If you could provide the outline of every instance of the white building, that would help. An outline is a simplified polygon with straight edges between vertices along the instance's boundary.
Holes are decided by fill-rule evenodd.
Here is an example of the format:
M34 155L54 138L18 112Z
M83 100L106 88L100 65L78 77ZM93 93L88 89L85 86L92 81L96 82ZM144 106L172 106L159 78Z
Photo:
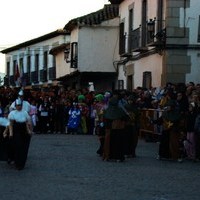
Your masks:
M117 81L117 74L118 72L116 66L114 65L114 61L119 59L119 24L118 9L118 5L105 5L104 8L93 13L80 17L71 20L65 25L64 29L68 32L70 32L70 42L65 50L65 56L66 64L63 68L67 68L68 72L67 74L63 73L63 77L57 79L62 81L64 85L69 86L75 88L79 88L88 87L89 83L94 85L94 90L111 90L116 87ZM59 52L59 48L54 48L49 52L55 55L61 56L63 51L61 46Z
M186 83L192 81L195 83L200 83L200 12L200 1L194 0L110 0L111 4L119 4L120 26L120 50L121 62L118 62L121 79L125 81L125 86L130 90L138 86L148 87L164 86L167 82L178 83Z
M55 31L34 39L25 42L9 48L5 49L1 52L6 55L6 72L7 78L6 85L13 86L40 86L46 84L52 84L56 79L56 68L61 67L59 66L66 63L59 63L60 65L56 67L55 57L49 54L50 49L64 43L68 43L70 40L70 35L64 30L60 29Z

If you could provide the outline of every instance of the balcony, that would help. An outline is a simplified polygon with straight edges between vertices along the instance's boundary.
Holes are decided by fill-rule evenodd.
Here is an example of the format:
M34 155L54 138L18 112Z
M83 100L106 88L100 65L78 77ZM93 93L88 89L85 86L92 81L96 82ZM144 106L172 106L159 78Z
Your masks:
M34 83L38 83L38 71L35 71L31 72L31 82Z
M47 69L44 69L40 70L40 81L45 82L47 81Z
M146 52L148 49L146 45L146 42L141 42L145 40L146 36L144 37L142 32L141 27L138 28L129 32L128 43L128 51L131 52Z
M49 80L55 80L56 78L56 68L55 67L51 67L50 69L49 67Z
M154 19L155 20L150 19L147 23L147 45L150 46L156 47L159 48L163 48L165 46L166 40L166 28L164 26L164 22L160 20L161 21Z
M123 35L123 38L121 35L120 41L120 45L119 52L122 58L123 57L128 57L132 56L132 52L141 52L146 51L146 47L142 47L141 36L141 29L140 27L136 29L129 32L129 35ZM127 49L126 47L127 44Z
M30 85L31 83L30 77L30 73L26 72L28 73L24 73L24 79L26 83L26 85Z
M9 85L11 86L15 86L15 80L14 75L10 75L12 76L9 76Z

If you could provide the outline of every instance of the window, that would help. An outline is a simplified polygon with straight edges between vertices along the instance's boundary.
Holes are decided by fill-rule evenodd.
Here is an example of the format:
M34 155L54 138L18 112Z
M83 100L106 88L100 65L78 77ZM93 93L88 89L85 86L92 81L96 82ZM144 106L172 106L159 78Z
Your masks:
M78 46L77 42L73 42L72 44L71 42L71 66L69 67L73 68L77 68L77 63L78 65L77 61L78 63Z
M32 80L35 82L38 82L38 78L39 66L39 54L35 54L35 73L34 71L33 75L30 76L32 76L31 79Z
M145 71L147 72L143 72L143 87L148 89L151 88L152 82L152 75L150 71Z
M142 5L142 45L143 47L146 46L146 29L147 15L147 1L145 0L143 0Z
M196 42L200 42L200 15L199 17L198 30L198 41Z
M44 61L43 64L44 64L43 68L46 69L47 69L48 63L48 52L46 50L44 53L44 58L43 56Z
M56 56L53 56L53 67L56 67Z
M129 32L133 31L134 27L134 23L133 19L134 19L133 9L132 7L129 11Z
M6 67L6 73L9 78L10 75L10 62L7 62Z
M132 44L132 40L133 26L133 11L132 7L129 11L129 30L128 45L128 51L131 52L132 45L130 44Z
M28 56L27 59L27 73L30 74L31 68L31 56Z
M122 22L120 23L119 38L119 54L121 55L125 53L125 39L124 26L124 22Z
M14 60L13 63L13 74L17 80L17 76L19 75L19 71L17 61L18 60Z
M160 32L163 28L163 0L158 0L158 8L159 8L157 12L157 20L158 18L157 22L158 20L157 27L157 32Z
M122 80L118 80L118 90L123 90L124 88L124 81Z
M39 54L36 54L35 57L35 71L38 71L39 69Z
M44 53L43 60L44 58L43 65L43 81L47 81L47 76L48 62L48 53L46 50Z
M23 59L24 58L20 58L19 62L20 70L20 75L22 76L24 72Z
M133 87L133 75L128 75L127 78L127 89L130 91L132 91Z

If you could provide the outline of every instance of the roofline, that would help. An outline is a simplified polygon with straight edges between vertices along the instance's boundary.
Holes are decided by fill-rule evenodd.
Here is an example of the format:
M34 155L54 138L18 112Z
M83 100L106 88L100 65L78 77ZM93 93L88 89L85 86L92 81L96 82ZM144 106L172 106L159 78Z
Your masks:
M110 4L119 4L123 2L125 0L110 0L108 1L112 3Z
M71 45L69 44L71 43L63 43L59 45L51 49L50 48L49 54L54 55L58 53L59 51L63 51L64 50Z
M70 32L76 27L80 25L82 26L85 25L85 26L92 25L97 25L104 21L106 21L112 19L113 19L119 16L119 5L117 4L114 5L110 4L105 4L103 8L94 12L88 14L77 18L75 18L69 21L64 27L64 29Z
M54 37L61 35L70 35L70 33L64 29L57 29L57 30L44 35L33 39L19 44L5 49L0 52L4 54L5 54L19 49L25 47L32 45L36 43L41 42Z

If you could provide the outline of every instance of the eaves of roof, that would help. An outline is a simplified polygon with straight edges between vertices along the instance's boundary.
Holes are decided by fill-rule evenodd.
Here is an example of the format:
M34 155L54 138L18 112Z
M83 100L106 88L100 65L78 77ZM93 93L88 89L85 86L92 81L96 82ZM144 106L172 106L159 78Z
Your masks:
M115 72L81 72L77 70L78 71L75 71L69 74L67 74L63 76L56 79L58 81L64 81L70 78L73 78L81 75L84 76L88 76L86 77L93 76L91 77L98 76L98 77L102 76L102 78L106 76L117 76L117 73Z
M68 46L69 48L70 43L64 43L62 44L61 44L53 48L49 51L49 54L55 55L59 52L65 50Z
M82 25L82 26L84 25L89 26L101 24L104 21L108 20L113 19L119 16L119 5L115 5L109 4L108 5L104 5L104 8L97 11L71 20L65 25L64 29L70 32L77 26Z
M70 33L63 29L59 29L57 30L44 35L37 38L35 38L31 40L21 43L15 46L13 46L9 48L3 50L0 52L5 54L19 49L22 48L38 43L52 38L60 35L70 35Z
M125 0L108 0L112 3L110 4L119 4Z

